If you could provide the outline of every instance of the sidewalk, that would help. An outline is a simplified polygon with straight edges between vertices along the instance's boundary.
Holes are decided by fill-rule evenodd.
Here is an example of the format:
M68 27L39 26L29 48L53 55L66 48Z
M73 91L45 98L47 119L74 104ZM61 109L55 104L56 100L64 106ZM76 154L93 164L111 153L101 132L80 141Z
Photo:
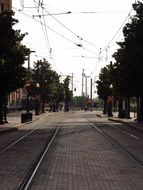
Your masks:
M9 123L5 123L4 125L0 125L0 134L2 134L17 130L18 128L19 127L20 127L27 124L28 123L32 122L40 118L40 115L35 115L34 111L33 113L33 117L32 121L27 122L25 123L21 123L21 115L22 113L26 113L26 111L18 111L16 112L12 112L7 114L7 119Z
M118 112L113 112L113 117L108 117L105 113L104 115L102 111L98 111L96 115L100 117L104 117L108 118L109 121L114 121L116 122L123 123L129 126L137 129L142 131L143 133L143 122L139 122L135 121L136 118L134 112L131 112L130 115L131 119L122 118L118 118Z

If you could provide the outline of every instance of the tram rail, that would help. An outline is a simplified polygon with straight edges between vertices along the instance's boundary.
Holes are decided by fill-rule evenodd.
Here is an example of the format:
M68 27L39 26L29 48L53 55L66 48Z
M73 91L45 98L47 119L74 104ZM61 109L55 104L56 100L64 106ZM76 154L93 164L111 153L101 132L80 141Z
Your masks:
M28 190L31 184L33 179L34 179L34 177L38 170L44 158L52 144L52 143L56 137L56 135L58 132L61 126L59 123L58 126L55 131L51 139L50 140L45 146L43 150L36 160L35 161L29 171L25 178L21 184L18 188L17 190Z
M119 143L119 141L114 138L106 132L100 128L96 126L95 122L90 122L91 125L101 134L107 139L111 142L115 144L129 157L136 162L139 166L143 168L143 161L142 161L130 151L125 147L127 146L122 145L124 144ZM124 131L115 127L111 126L109 123L108 125L110 125L110 127L114 128L115 130L119 130L123 132L124 134ZM143 139L142 142L143 144Z

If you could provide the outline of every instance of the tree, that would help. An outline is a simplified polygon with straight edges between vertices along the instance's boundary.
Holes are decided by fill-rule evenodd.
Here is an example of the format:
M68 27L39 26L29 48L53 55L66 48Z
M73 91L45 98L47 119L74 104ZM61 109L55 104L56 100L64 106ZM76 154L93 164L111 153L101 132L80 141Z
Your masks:
M139 87L141 83L142 85L143 79L143 72L142 74L143 66L142 62L143 58L143 53L142 55L143 49L143 34L142 36L143 30L143 4L141 1L137 1L137 3L133 4L133 7L136 12L136 15L131 18L131 22L126 24L124 28L123 29L124 41L117 43L120 47L114 55L117 65L120 83L120 86L118 86L118 89L121 95L123 94L126 99L128 103L128 107L129 107L129 103L130 97L135 96L136 96L140 103L138 107L138 120L143 120L143 89Z
M114 87L114 66L111 61L110 64L105 67L101 69L101 71L99 75L99 79L100 80L96 81L97 85L97 94L100 96L98 97L104 101L104 108L103 113L106 114L107 108L108 97L112 95L111 92L110 85L112 84Z
M42 103L42 112L46 111L45 110L45 103L47 102L49 103L52 110L54 111L58 110L59 102L59 101L63 100L63 95L62 84L61 86L59 79L59 75L55 72L57 71L52 70L50 63L45 59L41 60L38 60L38 61L34 63L34 68L32 73L31 92L31 96L35 96L37 92L36 84L39 83L39 87L38 92L40 96L40 99Z
M3 123L3 105L5 102L7 96L13 91L19 88L23 87L25 81L27 76L27 72L23 65L27 55L29 54L29 49L25 46L21 44L22 41L26 34L21 34L20 30L14 30L13 27L19 21L13 18L14 14L14 12L10 11L12 12L4 12L0 14L0 90L0 123L4 124Z
M63 83L64 90L64 94L65 108L65 112L69 111L69 103L71 102L72 98L73 95L71 89L70 91L69 86L70 78L68 77L66 77Z

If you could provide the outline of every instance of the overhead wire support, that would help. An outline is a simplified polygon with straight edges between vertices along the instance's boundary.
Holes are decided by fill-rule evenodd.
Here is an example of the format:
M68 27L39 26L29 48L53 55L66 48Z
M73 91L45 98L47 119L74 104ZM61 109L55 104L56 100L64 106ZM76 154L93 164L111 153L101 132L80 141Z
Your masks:
M63 23L53 16L54 15L50 13L42 6L41 5L42 10L43 8L44 10L47 14L47 16L50 16L55 20L66 29L79 39L89 44L90 46L92 44L92 46L98 47L95 45L94 46L93 43L91 43L85 40L74 32L63 24ZM69 14L73 12L69 11L65 14ZM45 15L41 15L39 16L43 16ZM37 3L35 0L34 1ZM34 16L36 16L35 14Z
M18 10L21 11L22 11L26 8L27 9L32 9L37 7L29 6L25 6L24 4L24 0L20 0L20 2L22 9Z
M66 40L73 44L77 46L77 44L71 40L60 33L50 27L46 25L47 28L52 31ZM35 21L40 23L41 25L40 21L32 17L27 14L20 11L14 7L13 8L13 9L21 13L22 14L23 14L28 17L35 20ZM43 22L42 24L44 25Z
M109 48L111 43L115 38L119 32L123 27L126 21L130 16L133 9L131 9L127 16L121 25L118 29L114 36L112 38L108 43L102 50L101 53L105 50L107 49L105 48Z
M50 15L59 15L70 14L70 11L66 12L57 13L53 13ZM43 14L45 15L40 15L41 17L44 16L51 16L48 14ZM34 15L32 16L37 17L39 15Z

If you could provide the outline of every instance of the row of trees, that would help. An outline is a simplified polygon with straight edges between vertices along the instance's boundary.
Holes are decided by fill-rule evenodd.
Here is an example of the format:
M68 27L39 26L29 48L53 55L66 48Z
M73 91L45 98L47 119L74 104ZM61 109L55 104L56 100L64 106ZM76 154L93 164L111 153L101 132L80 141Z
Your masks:
M143 3L140 1L138 1L132 5L134 10L137 13L131 18L131 22L126 24L123 29L124 40L116 43L120 46L113 55L114 59L115 59L115 63L111 63L102 69L97 82L97 92L99 96L104 102L104 113L106 113L106 106L108 98L111 94L111 92L114 97L114 101L118 101L119 117L122 109L123 109L123 99L125 103L125 109L127 110L126 117L129 118L130 116L130 101L131 97L136 97L137 101L137 117L138 121L143 121L143 90L141 86L143 82ZM111 83L113 87L112 92L109 87Z
M42 110L40 111L44 112L45 110L45 103L48 103L51 109L54 111L58 110L60 105L59 106L60 102L64 102L65 106L65 111L69 111L69 103L71 102L72 98L72 92L69 88L70 78L69 76L66 77L64 81L60 82L60 75L58 75L56 71L52 70L50 63L45 59L41 60L38 60L38 61L34 63L34 68L31 73L30 87L30 93L31 97L36 98L34 97L38 94L42 104ZM38 83L38 87L37 85Z
M40 91L41 99L44 105L45 100L54 102L65 101L66 103L71 100L72 94L68 87L70 78L69 80L68 76L62 84L59 80L60 76L56 72L52 70L49 63L45 59L36 63L31 75L24 66L25 61L27 60L31 50L24 45L23 46L22 42L27 33L22 34L20 30L13 30L14 26L19 22L14 17L14 11L8 12L2 12L0 15L0 124L4 124L3 118L6 112L6 106L7 96L12 92L24 86L26 82L30 82L31 96L34 96L34 89L35 89L34 85L37 81L40 85ZM65 110L68 111L68 105Z

